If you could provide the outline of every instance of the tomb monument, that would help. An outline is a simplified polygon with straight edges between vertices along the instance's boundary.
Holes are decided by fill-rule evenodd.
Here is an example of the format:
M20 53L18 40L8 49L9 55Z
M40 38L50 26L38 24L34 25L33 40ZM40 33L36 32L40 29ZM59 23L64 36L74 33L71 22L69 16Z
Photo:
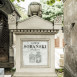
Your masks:
M13 35L13 44L16 49L16 54L14 55L15 59L15 62L16 72L15 72L13 77L57 77L56 73L55 72L55 49L54 40L55 34L59 31L59 27L54 25L53 24L53 23L43 19L42 16L41 4L40 4L36 2L32 2L29 6L29 13L28 11L29 18L27 18L27 19L23 21L19 21L17 25L15 24L10 20L9 20L9 28L11 33L12 31ZM9 17L10 19L10 14ZM12 22L12 25L10 25L11 24Z

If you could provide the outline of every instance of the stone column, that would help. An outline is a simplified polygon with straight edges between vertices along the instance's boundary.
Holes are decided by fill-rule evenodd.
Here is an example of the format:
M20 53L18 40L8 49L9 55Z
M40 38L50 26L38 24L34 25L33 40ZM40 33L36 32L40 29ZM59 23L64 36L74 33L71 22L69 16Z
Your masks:
M17 14L13 13L9 15L8 14L8 19L9 29L15 29L16 29L16 15ZM9 45L10 43L9 50L10 56L14 57L14 53L13 50L14 50L12 46L13 46L13 32L10 30L9 36L10 40L10 41Z
M13 45L13 34L10 30L9 37L10 40L9 45L9 56L14 56L12 45Z

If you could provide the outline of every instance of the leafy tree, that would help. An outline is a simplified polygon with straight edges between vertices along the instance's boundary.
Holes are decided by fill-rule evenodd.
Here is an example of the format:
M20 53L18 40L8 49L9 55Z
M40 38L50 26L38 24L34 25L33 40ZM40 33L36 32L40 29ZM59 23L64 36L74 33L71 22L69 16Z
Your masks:
M63 3L60 1L56 1L54 4L54 0L52 5L52 3L50 4L46 3L48 2L44 0L45 1L41 0L42 7L43 9L42 10L43 14L42 15L43 18L50 21L54 21L54 19L58 16L63 16Z
M12 2L17 1L18 2L23 1L25 0L9 0Z
M49 5L53 5L55 2L55 0L49 0L51 1L47 1L48 6Z
M24 8L20 6L16 3L14 3L14 1L21 2L22 1L26 1L24 0L10 0L14 5L21 16L20 20L23 20L27 18L28 16L27 17L27 13L25 9L26 8Z
M62 1L60 0L48 0L47 3L48 5L52 5L57 1Z
M25 8L22 7L17 4L14 4L17 10L21 16L20 20L24 20L24 19L28 18L27 13L25 9Z

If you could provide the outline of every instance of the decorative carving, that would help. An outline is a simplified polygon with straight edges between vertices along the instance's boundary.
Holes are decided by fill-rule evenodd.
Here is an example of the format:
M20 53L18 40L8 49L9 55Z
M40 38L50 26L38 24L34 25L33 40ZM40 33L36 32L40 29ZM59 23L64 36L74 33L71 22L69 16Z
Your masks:
M58 32L58 30L57 29L53 30L49 29L50 30L46 29L42 30L44 29L14 29L12 30L11 28L11 32L19 33L32 34L54 34Z
M37 15L41 17L42 15L42 7L40 3L36 2L32 2L29 6L28 11L28 16L30 17L34 15Z
M41 57L40 52L37 52L36 55L32 53L29 55L29 59L30 63L41 63Z
M30 53L32 54L29 55L29 59L30 63L35 63L35 54Z
M41 56L40 52L37 52L36 57L36 63L41 63Z
M8 23L11 24L16 24L16 16L11 14L12 15L8 15Z
M35 32L50 32L48 33L53 32L57 32L59 30L55 29L57 30L53 30L49 29L50 30L46 29L45 30L41 29L11 29L11 32L29 32L27 33L32 32L30 33Z

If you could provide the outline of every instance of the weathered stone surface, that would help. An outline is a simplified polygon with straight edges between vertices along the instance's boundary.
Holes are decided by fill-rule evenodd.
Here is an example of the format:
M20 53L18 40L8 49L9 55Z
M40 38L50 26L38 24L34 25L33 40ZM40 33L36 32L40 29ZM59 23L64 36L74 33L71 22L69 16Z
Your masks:
M30 17L34 15L38 15L38 16L42 17L42 7L40 3L36 2L31 2L33 3L30 3L28 10L28 16Z
M71 75L71 72L65 68L64 69L64 73L65 71L64 77L74 77L72 73Z
M65 57L64 72L64 77L77 77L77 14L76 16L77 12L77 8L76 10L77 4L77 0L66 0L64 4L64 23L65 27L64 25L64 31L65 45Z

